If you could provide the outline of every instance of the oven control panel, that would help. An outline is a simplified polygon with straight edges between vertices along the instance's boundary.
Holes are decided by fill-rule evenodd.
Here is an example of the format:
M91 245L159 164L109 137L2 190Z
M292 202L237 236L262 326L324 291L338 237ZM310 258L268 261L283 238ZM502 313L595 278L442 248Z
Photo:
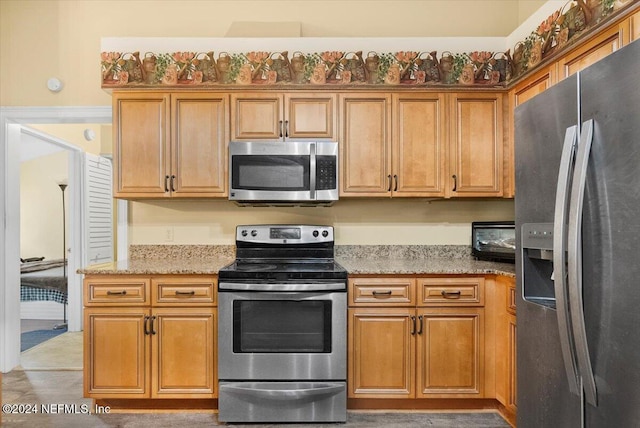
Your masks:
M237 226L236 235L236 240L246 242L261 243L284 244L299 244L325 242L334 242L333 226L299 225L244 225Z

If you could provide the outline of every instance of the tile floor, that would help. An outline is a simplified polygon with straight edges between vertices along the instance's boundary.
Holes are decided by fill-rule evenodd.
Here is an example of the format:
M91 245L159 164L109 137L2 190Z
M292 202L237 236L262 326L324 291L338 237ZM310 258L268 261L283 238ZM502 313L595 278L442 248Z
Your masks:
M82 333L64 333L23 353L22 366L2 376L3 404L28 404L42 410L41 404L60 410L59 414L27 414L3 413L1 426L12 427L54 428L121 427L132 428L152 426L156 428L188 426L194 428L226 425L217 421L217 415L212 413L173 413L139 414L118 413L104 414L84 414L85 409L92 408L92 400L82 398ZM310 427L315 428L329 427L336 428L411 428L415 427L448 428L458 427L493 428L509 428L508 424L495 412L466 413L462 412L443 413L421 412L370 412L359 411L348 413L348 419L346 424L286 424L286 428ZM257 428L282 426L278 424L229 424L230 427L246 427Z

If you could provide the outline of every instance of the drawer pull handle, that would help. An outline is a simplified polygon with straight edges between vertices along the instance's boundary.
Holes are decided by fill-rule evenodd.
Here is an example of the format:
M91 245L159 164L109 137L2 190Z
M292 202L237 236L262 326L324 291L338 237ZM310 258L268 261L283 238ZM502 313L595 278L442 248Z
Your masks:
M127 294L127 292L126 290L118 291L114 291L108 290L106 294L109 295L121 295L123 296Z
M451 299L459 299L461 296L461 291L449 291L443 290L442 289L441 294L444 298Z
M373 291L373 293L372 293L374 297L385 296L391 296L392 292L391 290L386 290L388 291Z
M194 290L188 291L184 291L176 290L175 293L175 295L180 296L180 295L187 296L191 296L195 295L195 291Z

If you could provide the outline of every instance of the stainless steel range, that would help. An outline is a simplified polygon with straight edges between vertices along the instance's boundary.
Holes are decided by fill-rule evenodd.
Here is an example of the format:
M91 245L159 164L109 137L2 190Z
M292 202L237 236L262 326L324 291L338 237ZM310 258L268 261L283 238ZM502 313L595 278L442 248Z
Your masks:
M236 232L237 260L219 271L219 420L227 422L346 422L346 398L347 272L333 258L334 247L333 228L326 226L294 225L238 225Z

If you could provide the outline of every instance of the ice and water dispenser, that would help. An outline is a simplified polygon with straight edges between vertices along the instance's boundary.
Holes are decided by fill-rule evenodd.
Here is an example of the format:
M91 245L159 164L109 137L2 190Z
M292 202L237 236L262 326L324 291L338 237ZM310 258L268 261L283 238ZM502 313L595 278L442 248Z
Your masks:
M521 234L523 293L524 300L533 303L555 309L556 305L556 301L553 276L554 275L553 262L553 223L526 223L522 225Z

